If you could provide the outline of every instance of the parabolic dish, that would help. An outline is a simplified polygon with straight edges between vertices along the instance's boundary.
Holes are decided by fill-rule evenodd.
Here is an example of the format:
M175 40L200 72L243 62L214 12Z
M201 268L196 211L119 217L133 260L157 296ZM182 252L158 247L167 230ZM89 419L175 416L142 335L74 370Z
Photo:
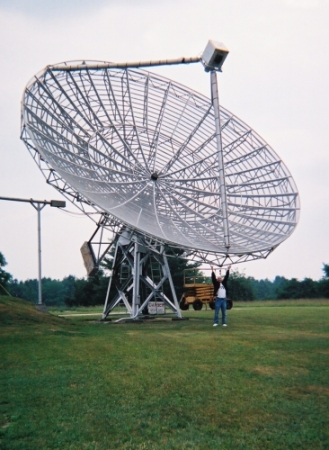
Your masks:
M180 247L214 253L228 253L224 241L223 221L218 176L218 160L213 106L210 99L162 76L136 69L90 69L75 71L55 71L48 67L28 84L24 93L22 109L22 137L29 148L33 148L56 176L61 178L80 197L97 206L127 226L159 241ZM297 188L287 168L270 146L254 131L222 106L220 111L230 242L229 253L239 255L265 251L275 248L292 233L298 221L299 203Z

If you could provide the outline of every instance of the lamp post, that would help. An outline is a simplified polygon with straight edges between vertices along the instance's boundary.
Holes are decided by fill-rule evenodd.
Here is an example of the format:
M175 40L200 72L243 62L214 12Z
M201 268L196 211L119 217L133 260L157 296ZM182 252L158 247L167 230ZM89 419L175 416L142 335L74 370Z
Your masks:
M0 200L4 200L22 202L29 203L37 210L38 218L38 223L37 227L38 233L38 302L37 304L39 308L43 305L42 298L42 288L41 281L42 277L41 250L41 211L46 205L50 205L52 207L62 208L66 207L66 202L58 200L52 200L48 201L44 200L24 199L20 198L4 197L0 197Z

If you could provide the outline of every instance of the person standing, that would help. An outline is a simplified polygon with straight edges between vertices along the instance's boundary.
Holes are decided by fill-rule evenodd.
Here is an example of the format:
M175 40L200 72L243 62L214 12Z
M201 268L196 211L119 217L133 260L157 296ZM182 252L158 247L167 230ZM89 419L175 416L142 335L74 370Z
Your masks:
M218 326L218 320L219 312L221 309L222 319L222 326L227 326L226 321L226 309L227 305L226 301L227 295L227 286L229 275L229 273L231 266L228 267L224 278L220 275L216 278L214 270L212 265L211 267L212 273L212 282L214 287L215 305L214 323L214 327Z

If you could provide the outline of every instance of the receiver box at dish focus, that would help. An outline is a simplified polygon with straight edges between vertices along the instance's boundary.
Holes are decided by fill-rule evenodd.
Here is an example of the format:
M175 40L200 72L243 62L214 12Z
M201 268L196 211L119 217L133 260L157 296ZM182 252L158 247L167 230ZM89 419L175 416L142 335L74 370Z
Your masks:
M215 70L221 71L222 66L229 52L229 51L224 44L211 40L209 40L207 45L202 55L202 62L204 66L206 71Z

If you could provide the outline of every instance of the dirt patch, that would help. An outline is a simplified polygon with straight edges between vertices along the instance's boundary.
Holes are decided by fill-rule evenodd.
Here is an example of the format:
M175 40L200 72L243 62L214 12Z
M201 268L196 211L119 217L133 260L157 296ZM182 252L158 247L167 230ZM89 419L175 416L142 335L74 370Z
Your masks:
M315 394L322 397L328 397L329 395L329 388L327 387L321 386L317 386L311 385L313 386L308 386L293 388L286 388L285 390L286 392L294 397L307 396L305 395Z
M273 377L278 376L285 377L289 377L301 375L304 375L308 373L308 370L303 368L295 367L290 367L280 366L276 367L272 366L256 366L252 371L262 375Z

